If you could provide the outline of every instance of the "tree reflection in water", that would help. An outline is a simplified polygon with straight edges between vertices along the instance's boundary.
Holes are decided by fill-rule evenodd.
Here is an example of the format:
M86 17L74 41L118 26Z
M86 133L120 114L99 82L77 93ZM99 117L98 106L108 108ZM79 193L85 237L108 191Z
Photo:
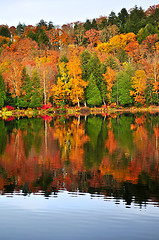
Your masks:
M105 118L100 115L96 116L82 117L70 117L62 118L58 117L21 119L17 120L13 118L12 121L8 121L0 120L0 191L4 194L22 191L23 195L41 192L44 196L48 197L52 194L58 194L59 190L64 189L68 191L74 192L78 191L82 193L101 194L113 197L117 200L122 199L129 205L133 202L140 204L144 204L151 199L154 202L159 202L159 115L146 113L140 114L127 114L120 115L114 114Z

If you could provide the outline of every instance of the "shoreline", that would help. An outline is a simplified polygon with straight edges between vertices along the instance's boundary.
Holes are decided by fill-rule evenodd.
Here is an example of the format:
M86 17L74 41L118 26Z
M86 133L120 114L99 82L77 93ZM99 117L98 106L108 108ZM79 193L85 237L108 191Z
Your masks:
M27 110L22 109L22 110L18 109L10 111L4 111L0 110L0 118L5 118L3 119L10 117L25 117L50 115L51 116L57 115L64 114L67 116L84 115L96 115L98 114L105 115L113 113L132 113L143 112L158 113L159 111L159 106L149 106L151 107L135 108L137 107L125 108L95 108L81 107L77 108L75 107L71 107L64 109L55 109L55 108L44 110L31 109Z

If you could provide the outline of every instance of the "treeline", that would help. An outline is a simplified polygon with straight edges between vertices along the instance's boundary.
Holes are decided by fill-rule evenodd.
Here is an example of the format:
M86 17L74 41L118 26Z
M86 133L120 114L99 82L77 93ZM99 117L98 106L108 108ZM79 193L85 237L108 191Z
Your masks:
M159 31L158 27L159 23L159 5L150 6L146 11L136 6L128 12L124 7L117 15L112 11L108 17L102 17L84 22L78 22L66 24L61 27L54 26L51 21L48 23L42 20L35 26L22 24L20 22L17 27L9 27L5 25L0 25L0 108L8 105L23 108L32 108L41 107L42 104L67 105L71 106L75 105L96 106L109 105L114 107L123 106L133 106L158 105L159 101Z

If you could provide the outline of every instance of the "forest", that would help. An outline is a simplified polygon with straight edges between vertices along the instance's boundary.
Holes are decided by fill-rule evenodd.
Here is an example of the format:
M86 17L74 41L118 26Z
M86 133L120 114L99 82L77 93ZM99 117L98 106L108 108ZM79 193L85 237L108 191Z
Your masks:
M75 22L58 26L54 26L53 22L47 22L42 20L34 26L20 23L16 26L0 25L0 109L6 109L11 110L15 108L22 109L34 108L35 109L54 107L78 107L82 106L95 107L108 106L114 108L130 107L134 106L139 107L158 106L159 100L159 5L154 5L145 10L140 7L135 6L128 11L124 8L117 14L112 11L108 16L103 16L82 22Z

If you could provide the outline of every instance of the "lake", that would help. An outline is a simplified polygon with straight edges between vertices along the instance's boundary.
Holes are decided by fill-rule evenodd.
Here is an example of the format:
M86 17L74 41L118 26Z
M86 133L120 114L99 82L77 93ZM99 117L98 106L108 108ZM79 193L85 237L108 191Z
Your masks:
M159 240L159 122L159 113L133 113L118 114L114 113L110 115L105 114L93 116L46 116L34 118L18 118L11 117L0 120L0 239L4 240L17 239L46 239L50 240L77 239L94 239L155 240Z

